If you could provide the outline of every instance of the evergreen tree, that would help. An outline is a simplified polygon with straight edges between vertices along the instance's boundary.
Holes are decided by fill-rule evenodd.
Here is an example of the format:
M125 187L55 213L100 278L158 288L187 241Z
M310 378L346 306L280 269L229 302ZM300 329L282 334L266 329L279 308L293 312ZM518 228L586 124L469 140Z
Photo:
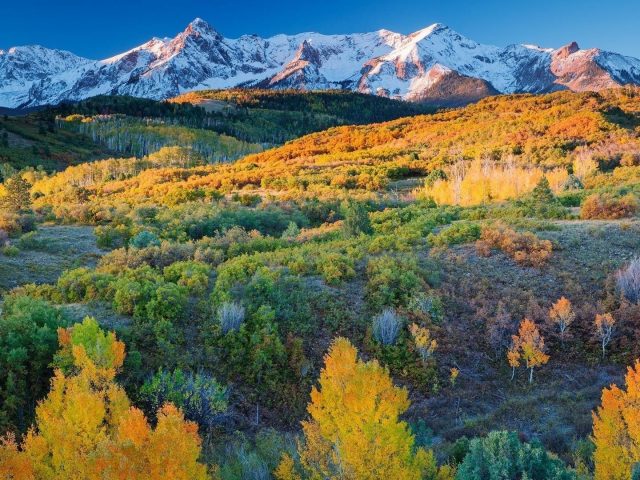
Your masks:
M19 174L15 174L4 183L5 191L5 195L0 198L0 206L8 211L17 213L23 211L28 211L31 207L31 200L30 191L31 185Z

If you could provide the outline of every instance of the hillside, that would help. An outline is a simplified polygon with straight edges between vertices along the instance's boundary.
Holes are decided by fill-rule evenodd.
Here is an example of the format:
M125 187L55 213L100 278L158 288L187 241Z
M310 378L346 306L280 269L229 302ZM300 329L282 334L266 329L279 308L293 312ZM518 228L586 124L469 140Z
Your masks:
M124 202L135 204L148 198L161 202L170 190L197 192L204 197L235 192L288 198L317 196L327 198L354 196L372 199L376 196L403 195L426 182L424 190L415 193L451 203L452 180L457 166L466 165L457 175L462 189L474 189L477 195L464 203L480 203L493 194L476 185L486 172L491 172L490 178L511 180L500 184L505 187L517 181L522 186L502 198L527 193L545 173L556 192L562 191L571 173L581 181L597 166L604 173L621 164L631 167L637 164L640 94L637 88L596 93L559 92L545 96L507 96L488 99L462 109L400 119L380 124L351 127L338 127L304 137L228 165L203 166L188 170L151 170L126 172L106 188L98 183L84 181L82 177L90 169L86 166L37 183L33 189L45 195L38 200L39 204L63 202L64 194L57 186L81 181L90 192L99 189L101 202ZM472 168L474 159L485 162L480 170ZM60 200L48 199L48 195L58 196ZM90 168L101 169L100 164Z
M116 152L96 144L84 135L58 129L51 119L41 117L36 114L25 116L11 116L5 115L0 118L0 163L6 163L17 169L42 166L46 171L61 170L71 165L114 156Z
M140 445L184 445L196 432L205 441L189 449L191 459L208 463L223 480L243 478L314 478L306 458L330 458L343 444L323 440L318 432L328 424L353 446L373 430L372 449L351 468L368 473L373 462L391 478L486 480L486 474L468 474L478 465L501 463L486 451L518 466L507 478L587 480L607 462L598 454L613 441L594 427L604 422L590 412L613 405L600 397L612 383L623 386L625 370L640 356L640 261L640 90L629 88L598 92L492 97L463 108L369 124L336 126L229 163L211 164L193 158L191 147L166 145L151 153L84 163L48 175L26 171L3 182L0 195L0 272L15 272L15 281L2 283L5 337L31 353L42 336L50 340L31 364L25 356L0 355L0 428L21 433L33 422L56 422L57 415L37 415L33 405L49 391L52 364L60 366L53 388L67 378L80 388L106 381L121 385L134 408L114 435L114 451L129 452L129 436L143 432ZM357 114L340 106L344 94L291 94L230 91L183 97L215 112L220 101L224 110L277 111L284 104L347 120ZM135 114L107 98L63 112L83 125L106 115L143 121L147 114L168 119L185 104L148 104L164 111ZM390 429L406 458L399 468L376 448L382 423ZM42 409L62 409L59 390L54 390ZM169 419L173 419L170 442L154 440ZM161 406L169 399L182 409L177 420ZM27 321L48 323L40 332L22 328ZM614 462L629 479L633 462ZM15 389L28 379L33 389ZM123 134L138 132L123 123ZM97 317L80 325L82 315ZM192 118L207 118L197 108ZM93 227L95 246L87 234Z

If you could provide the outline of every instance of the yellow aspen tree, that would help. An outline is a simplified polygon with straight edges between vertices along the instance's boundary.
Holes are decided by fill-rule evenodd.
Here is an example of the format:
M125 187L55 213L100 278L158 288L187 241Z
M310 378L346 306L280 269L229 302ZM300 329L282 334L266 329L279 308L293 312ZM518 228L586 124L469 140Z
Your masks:
M414 440L406 422L399 420L399 416L407 410L409 403L407 390L394 386L387 370L375 360L367 362L358 360L357 351L347 339L339 338L334 341L325 357L325 365L320 374L319 388L313 388L308 409L310 419L302 422L304 440L299 446L300 461L302 468L310 478L353 480L371 480L384 478L404 480L421 479L425 470L431 466L427 452L423 449L415 449ZM280 465L285 472L285 465Z
M575 314L573 310L571 302L565 297L563 296L553 304L549 311L549 318L551 322L557 329L561 339L561 341L564 345L565 334L568 328L575 319Z
M295 463L291 456L287 453L283 454L280 462L274 473L276 480L301 480L301 477L296 470Z
M640 360L636 360L634 367L629 367L625 378L626 384L626 390L621 389L615 385L602 390L601 404L593 415L593 432L592 437L595 447L593 458L595 466L595 480L631 480L634 467L640 463Z
M16 467L3 478L13 478L94 480L100 478L142 480L170 478L176 480L204 480L208 478L206 466L197 462L200 452L200 440L195 423L185 421L180 411L168 403L159 411L157 426L152 430L141 411L131 406L126 394L114 379L124 360L124 344L116 339L114 334L105 334L94 319L86 319L83 323L59 332L61 351L56 360L62 364L68 373L59 368L55 372L50 392L36 409L36 425L28 432L19 450L9 438L0 445L0 457L9 456ZM33 476L18 476L19 471L33 471ZM69 353L72 357L72 364L67 363Z
M606 348L612 339L615 320L609 312L604 314L597 314L594 321L595 333L601 344L602 353L602 357L604 360L606 353Z
M533 382L533 374L534 368L546 364L550 357L544 353L545 347L544 340L534 322L526 318L520 323L518 335L512 335L512 345L510 352L516 352L525 363L526 368L530 370L529 377L529 383ZM509 356L509 361L513 368L511 356ZM515 355L515 353L510 353L509 355Z
M414 323L410 325L409 330L412 336L416 349L420 355L423 363L426 363L428 359L432 356L437 347L437 343L435 339L431 338L430 330Z

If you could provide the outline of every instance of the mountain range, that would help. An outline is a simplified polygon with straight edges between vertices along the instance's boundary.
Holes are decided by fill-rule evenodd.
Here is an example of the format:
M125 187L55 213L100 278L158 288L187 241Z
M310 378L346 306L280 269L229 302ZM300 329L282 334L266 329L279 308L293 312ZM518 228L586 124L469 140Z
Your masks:
M640 60L599 49L582 49L574 42L557 49L543 48L533 45L511 45L503 48L478 43L439 23L407 35L385 30L361 34L331 35L308 33L261 38L255 35L246 35L236 39L225 38L206 22L198 17L174 38L155 38L122 54L103 60L93 60L77 56L70 52L37 46L22 46L0 51L0 107L21 108L79 100L101 94L117 94L156 99L170 98L189 91L233 87L312 90L343 89L442 106L459 106L497 93L544 93L557 90L594 91L630 84L640 84Z

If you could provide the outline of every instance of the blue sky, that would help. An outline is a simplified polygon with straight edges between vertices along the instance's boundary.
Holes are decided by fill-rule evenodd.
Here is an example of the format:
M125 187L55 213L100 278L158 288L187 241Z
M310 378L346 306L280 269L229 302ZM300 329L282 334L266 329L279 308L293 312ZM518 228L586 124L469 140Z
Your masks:
M172 0L23 0L7 2L0 7L0 48L36 43L55 48L63 48L91 58L103 58L123 51L146 41L153 36L173 36L184 28L194 17L202 17L225 36L234 37L249 33L267 36L279 33L299 33L305 31L317 31L323 33L345 33L370 31L382 28L407 33L436 22L441 22L476 41L503 46L512 43L532 43L555 48L576 39L582 48L597 46L640 58L640 0L601 1L591 0L573 1L551 0L521 1L487 0L482 1L452 0L429 1L423 0L295 0Z

